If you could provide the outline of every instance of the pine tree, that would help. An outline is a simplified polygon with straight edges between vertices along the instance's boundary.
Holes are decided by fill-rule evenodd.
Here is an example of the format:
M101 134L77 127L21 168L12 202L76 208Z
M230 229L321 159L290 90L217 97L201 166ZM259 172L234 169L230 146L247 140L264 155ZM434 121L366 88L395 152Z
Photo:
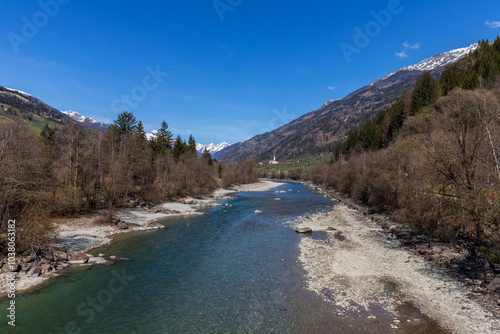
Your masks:
M219 163L218 170L218 176L221 180L222 178L222 174L223 168L222 170L222 165L223 164Z
M191 134L188 141L188 145L189 151L190 151L194 153L196 152L196 142L192 135Z
M213 164L213 160L210 153L207 148L205 148L202 154L202 156L207 162L211 167Z
M114 125L118 131L119 134L126 134L133 133L137 128L137 121L135 117L133 114L126 111L125 111L119 115L117 119L117 120L114 121Z
M182 154L184 154L186 151L186 146L185 142L181 139L180 135L178 135L175 141L172 151L174 157L174 161L177 162L178 162Z
M157 132L157 137L150 142L150 146L155 154L163 154L168 151L172 149L172 141L173 135L168 129L168 125L164 120Z
M167 149L171 149L172 148L173 136L172 132L168 130L168 124L164 121L163 121L160 128L158 130L158 136L157 138L160 144Z
M136 128L135 133L138 139L142 140L146 140L146 134L144 130L144 127L142 121L139 121Z
M438 88L436 80L434 80L429 72L425 71L420 78L418 78L414 89L412 93L412 114L415 114L419 112L422 107L428 106L436 102L438 98Z

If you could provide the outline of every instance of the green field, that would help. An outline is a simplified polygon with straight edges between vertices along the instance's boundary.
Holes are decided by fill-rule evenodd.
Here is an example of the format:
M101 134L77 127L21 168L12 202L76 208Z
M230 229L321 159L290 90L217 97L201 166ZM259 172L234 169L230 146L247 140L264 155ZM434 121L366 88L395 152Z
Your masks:
M287 173L291 171L300 169L305 171L309 171L314 168L320 166L327 164L331 160L332 154L325 154L321 156L310 157L297 159L290 159L285 161L281 161L276 165L264 164L266 165L259 165L257 169L260 173L266 172L269 177L273 172L276 174L283 172Z

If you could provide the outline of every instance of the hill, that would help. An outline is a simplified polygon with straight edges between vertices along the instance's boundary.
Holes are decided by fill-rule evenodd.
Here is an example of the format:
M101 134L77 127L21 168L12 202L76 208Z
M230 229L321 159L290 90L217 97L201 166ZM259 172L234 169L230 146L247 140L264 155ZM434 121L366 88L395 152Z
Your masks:
M293 157L302 157L331 152L337 143L344 139L351 129L359 127L369 119L373 118L379 111L390 106L402 95L405 90L411 90L424 71L429 71L434 78L439 78L447 66L455 63L477 48L479 44L474 44L468 47L457 49L436 55L417 64L403 68L379 79L341 99L329 101L317 110L310 112L291 122L273 131L258 135L245 142L233 145L217 153L214 157L218 159L241 161L251 157L259 161L270 159L274 154L278 160L283 160Z

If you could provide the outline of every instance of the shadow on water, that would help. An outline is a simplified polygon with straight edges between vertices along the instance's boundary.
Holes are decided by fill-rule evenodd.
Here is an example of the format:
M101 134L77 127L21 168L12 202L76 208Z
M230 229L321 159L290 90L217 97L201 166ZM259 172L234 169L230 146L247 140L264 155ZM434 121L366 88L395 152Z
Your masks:
M364 318L357 315L347 316L339 315L333 303L325 301L320 295L305 290L305 273L297 260L300 235L284 223L295 217L330 210L333 203L328 199L315 193L304 185L290 183L279 187L280 192L240 193L225 206L207 209L205 215L171 219L165 222L166 229L118 236L113 244L94 251L115 255L129 259L110 266L95 266L83 269L74 269L41 290L17 299L17 316L15 329L0 325L1 333L80 333L442 333L435 323L424 317L410 304L403 304L400 312L419 321L396 329L390 328L388 322ZM327 233L315 232L310 237L319 240L327 240ZM6 302L1 302L0 309L7 308ZM263 214L256 214L254 210L261 210Z

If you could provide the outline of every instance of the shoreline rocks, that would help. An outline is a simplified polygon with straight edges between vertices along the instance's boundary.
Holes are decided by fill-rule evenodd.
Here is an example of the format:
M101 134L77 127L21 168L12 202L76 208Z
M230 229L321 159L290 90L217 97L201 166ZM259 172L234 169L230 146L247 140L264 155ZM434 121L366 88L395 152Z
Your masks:
M296 233L301 234L312 234L313 232L313 230L309 227L299 227L295 229Z

